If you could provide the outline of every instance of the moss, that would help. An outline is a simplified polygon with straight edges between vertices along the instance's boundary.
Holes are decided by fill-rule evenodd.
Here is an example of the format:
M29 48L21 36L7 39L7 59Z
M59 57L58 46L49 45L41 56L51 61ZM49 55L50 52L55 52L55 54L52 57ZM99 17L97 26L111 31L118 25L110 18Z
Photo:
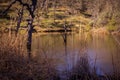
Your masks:
M85 27L85 30L88 31L90 31L91 30L93 25L93 21L89 22Z
M115 31L119 28L115 26L110 25L112 26L107 26L107 30L111 32L114 31Z
M52 27L53 21L54 23L53 19L44 19L42 20L40 25L42 26L40 27Z
M27 24L27 22L23 22L19 25L22 26L26 26Z
M86 25L85 30L88 31L89 31L93 28L89 25L90 24Z
M7 14L9 15L8 16L12 18L16 18L17 17L17 13L15 12L11 12Z
M116 22L115 18L113 18L110 20L109 21L107 25L107 30L111 32L114 31L115 31L119 28L116 26Z
M10 23L9 22L9 20L5 19L0 19L0 24Z
M25 34L26 32L26 30L19 30L20 35L21 34Z

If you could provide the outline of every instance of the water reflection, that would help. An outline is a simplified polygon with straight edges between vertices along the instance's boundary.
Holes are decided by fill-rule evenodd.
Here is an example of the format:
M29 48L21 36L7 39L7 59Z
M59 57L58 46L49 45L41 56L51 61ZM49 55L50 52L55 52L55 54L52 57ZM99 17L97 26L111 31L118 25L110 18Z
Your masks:
M58 70L59 75L63 78L70 75L71 74L67 74L70 73L72 69L76 67L76 65L79 65L80 63L81 56L86 55L88 59L88 61L90 65L90 67L96 67L96 71L98 75L103 75L106 73L112 74L113 73L116 71L119 71L120 64L119 66L120 60L120 56L119 51L120 53L120 47L113 37L109 35L93 35L86 33L82 34L73 34L63 33L61 34L48 34L36 36L35 35L33 39L32 50L34 54L31 55L34 56L35 56L38 61L41 59L46 59L49 61L50 65L54 65L55 69Z

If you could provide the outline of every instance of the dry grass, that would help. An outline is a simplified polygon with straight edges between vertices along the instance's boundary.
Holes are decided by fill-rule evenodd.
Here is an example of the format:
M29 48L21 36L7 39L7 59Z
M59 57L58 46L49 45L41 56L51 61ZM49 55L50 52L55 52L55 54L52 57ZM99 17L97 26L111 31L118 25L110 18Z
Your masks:
M92 34L109 34L109 31L104 27L102 28L96 28L98 29L94 28L91 30Z
M46 64L44 60L41 60L41 62L38 62L34 59L29 59L27 55L27 53L25 49L25 44L24 44L25 42L24 37L19 36L19 37L15 38L17 37L10 36L9 38L6 34L1 38L0 39L0 80L51 80L52 77L53 80L57 78L56 76L57 74L54 68L50 68L47 63Z

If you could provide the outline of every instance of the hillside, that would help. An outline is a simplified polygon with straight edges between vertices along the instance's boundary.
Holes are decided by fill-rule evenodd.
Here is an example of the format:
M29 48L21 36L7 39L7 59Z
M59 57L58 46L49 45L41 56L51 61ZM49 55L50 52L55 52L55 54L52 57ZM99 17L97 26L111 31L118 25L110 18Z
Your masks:
M118 0L111 1L111 0L91 0L68 0L64 1L64 0L59 1L53 0L38 0L37 5L37 10L36 8L34 23L35 29L50 28L64 28L64 26L71 27L73 28L74 27L77 29L83 29L86 31L88 31L93 28L99 28L104 27L109 31L111 32L116 31L120 31L120 8L119 10L120 5L118 4L120 1ZM17 20L19 16L19 10L23 9L22 8L19 3L17 3L12 6L6 15L1 18L0 21L3 24L0 24L2 26L12 25L13 29L17 24ZM23 20L20 25L23 29L27 24L26 20L28 19L28 11L27 13L26 8L24 8ZM1 4L0 12L3 12L7 7L7 6L11 3L7 1L9 0L1 0L0 4ZM26 2L25 0L24 2ZM11 20L11 24L10 22ZM28 1L29 3L29 0Z

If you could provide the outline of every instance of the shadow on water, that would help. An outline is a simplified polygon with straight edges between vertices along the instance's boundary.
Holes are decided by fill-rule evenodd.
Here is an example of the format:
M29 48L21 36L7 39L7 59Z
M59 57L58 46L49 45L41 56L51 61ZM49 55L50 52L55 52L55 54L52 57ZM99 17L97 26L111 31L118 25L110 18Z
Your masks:
M45 60L49 67L49 73L51 73L51 68L55 70L57 74L57 79L55 80L58 80L58 78L62 80L97 80L95 79L100 80L102 79L105 80L109 78L112 79L116 79L111 76L117 75L115 76L119 77L119 66L120 56L119 51L120 53L120 48L115 41L110 35L93 35L85 33L86 34L75 34L64 33L60 34L47 34L38 36L33 38L32 51L34 54L31 55L34 56L39 62L41 59Z

